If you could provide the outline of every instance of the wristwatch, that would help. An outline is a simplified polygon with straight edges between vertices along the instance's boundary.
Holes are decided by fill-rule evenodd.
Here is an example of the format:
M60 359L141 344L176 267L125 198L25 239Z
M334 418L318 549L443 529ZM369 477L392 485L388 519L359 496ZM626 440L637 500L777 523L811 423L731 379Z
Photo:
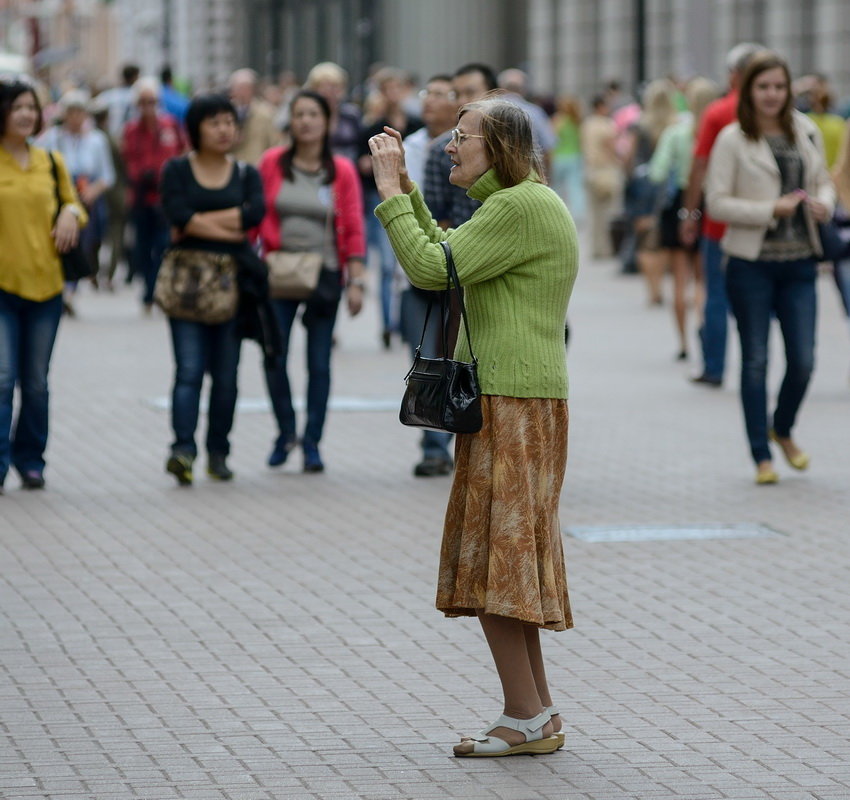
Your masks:
M695 221L701 219L702 213L700 209L695 209L689 212L686 208L683 207L678 210L677 215L678 219L682 221L690 219Z
M63 210L67 209L79 220L81 213L79 207L71 203L69 203L63 206Z

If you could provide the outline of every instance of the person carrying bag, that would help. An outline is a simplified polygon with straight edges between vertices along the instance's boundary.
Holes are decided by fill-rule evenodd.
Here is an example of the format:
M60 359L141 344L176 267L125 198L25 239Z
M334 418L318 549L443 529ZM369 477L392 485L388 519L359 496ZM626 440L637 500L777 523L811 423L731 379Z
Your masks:
M577 233L568 211L556 193L543 184L529 117L520 107L495 98L463 105L445 150L453 164L449 181L483 204L467 222L446 232L438 227L406 169L400 133L390 128L370 139L375 181L382 200L375 211L411 284L427 290L443 290L453 265L464 290L464 332L458 338L453 358L474 367L473 338L479 363L481 423L457 434L453 481L443 530L436 607L449 617L476 616L487 638L504 694L504 714L454 747L456 757L485 757L553 753L564 744L561 721L547 685L538 629L563 630L573 627L558 517L560 494L566 466L568 419L564 321L578 266ZM446 397L457 398L448 361L438 365L436 384L449 389L427 397L424 407L442 407ZM426 380L419 358L417 382ZM449 262L444 243L450 243L453 259ZM448 429L445 419L428 420Z
M330 144L330 108L324 97L308 90L299 91L290 103L290 147L273 147L265 152L259 164L267 210L260 226L260 238L269 268L271 302L281 335L281 355L265 366L265 377L278 431L267 462L270 467L281 467L301 440L304 472L319 473L325 469L319 448L323 436L331 385L331 356L338 310L344 291L349 315L357 316L363 305L365 246L361 185L353 162L332 152ZM289 341L293 323L299 315L306 332L307 369L308 373L306 415L300 438L288 372Z
M229 153L237 137L236 112L226 95L208 94L196 96L188 108L186 122L193 149L188 155L169 160L164 171L161 189L164 212L172 228L172 245L162 263L157 279L155 297L169 318L175 361L175 375L171 408L174 439L165 469L184 487L193 483L193 463L198 452L195 437L204 375L208 371L212 378L206 446L208 457L208 475L215 480L228 481L234 477L226 462L237 396L237 373L240 354L238 268L236 259L248 250L247 231L260 223L264 209L261 181L255 168L235 162Z

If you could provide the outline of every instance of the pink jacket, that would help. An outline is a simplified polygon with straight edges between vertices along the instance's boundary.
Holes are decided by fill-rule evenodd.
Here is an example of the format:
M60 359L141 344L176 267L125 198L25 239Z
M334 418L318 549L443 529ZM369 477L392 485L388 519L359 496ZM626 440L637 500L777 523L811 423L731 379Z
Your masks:
M360 180L354 165L349 159L335 154L334 161L336 176L332 186L335 206L335 218L334 223L338 256L341 270L345 268L346 262L351 258L365 259L364 213ZM280 220L275 203L284 179L279 162L285 147L273 147L264 153L258 166L262 181L266 207L266 213L258 228L264 253L281 249Z

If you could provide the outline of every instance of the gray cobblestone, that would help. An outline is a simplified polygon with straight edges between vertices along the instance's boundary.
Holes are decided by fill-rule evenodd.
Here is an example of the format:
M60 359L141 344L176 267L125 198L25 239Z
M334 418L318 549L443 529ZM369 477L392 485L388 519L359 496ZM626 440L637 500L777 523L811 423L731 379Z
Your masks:
M445 621L432 608L440 527L449 481L413 479L418 435L399 426L393 412L331 410L323 452L329 468L323 476L302 475L298 458L275 473L263 466L274 431L267 411L240 411L233 438L236 479L230 486L207 482L201 458L195 488L179 491L163 471L169 419L152 401L168 394L172 366L165 321L139 317L133 296L81 294L78 319L63 323L53 370L53 422L46 493L22 493L11 476L0 502L0 796L5 800L424 800L452 798L475 800L846 800L850 795L850 599L847 592L850 452L846 445L850 346L830 281L821 280L818 368L799 426L799 438L814 455L811 471L793 475L780 463L780 487L755 488L745 446L733 364L722 391L691 387L674 355L669 311L645 310L639 282L614 276L611 265L587 263L577 285L571 316L571 449L561 522L570 525L661 525L752 522L781 532L772 538L598 544L565 538L577 630L544 639L552 683L567 726L567 747L552 757L462 762L449 756L452 741L498 713L498 688L481 635L471 621ZM335 359L336 392L376 400L398 397L407 360L403 350L378 351L375 303L364 320L341 320ZM246 344L239 378L242 399L265 397L257 349ZM293 384L304 393L298 357ZM298 325L293 353L304 352Z

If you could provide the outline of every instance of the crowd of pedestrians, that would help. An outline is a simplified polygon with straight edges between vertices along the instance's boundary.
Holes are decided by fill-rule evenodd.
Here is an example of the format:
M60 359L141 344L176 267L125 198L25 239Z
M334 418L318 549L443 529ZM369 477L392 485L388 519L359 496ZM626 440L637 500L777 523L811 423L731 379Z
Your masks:
M363 85L351 88L346 71L330 61L314 65L300 88L291 75L279 85L264 84L251 69L236 69L217 95L227 100L235 125L226 158L260 170L265 205L260 225L247 238L265 252L317 250L335 290L323 301L277 297L271 303L279 330L278 356L266 356L265 373L278 431L267 460L272 467L283 464L297 443L302 446L306 471L324 469L319 450L331 382L330 366L338 301L344 296L350 314L362 308L365 267L373 258L380 306L379 345L391 349L396 335L413 351L419 343L425 312L435 295L408 282L373 210L380 204L368 141L389 126L403 137L409 169L441 229L456 228L469 221L481 203L449 179L454 164L448 151L459 108L495 92L527 113L543 175L566 204L578 226L587 226L589 258L618 258L622 271L643 274L649 305L663 305L666 275L671 273L676 359L692 358L690 320L696 320L701 364L692 380L712 388L723 385L731 277L751 273L727 267L730 258L742 256L735 244L740 205L729 220L724 201L709 203L704 195L714 145L722 129L737 121L747 100L740 93L752 56L764 48L745 42L728 52L726 90L700 76L682 82L666 76L641 87L638 101L626 93L618 80L606 83L585 109L577 96L534 102L524 72L510 68L497 74L486 64L468 63L452 73L435 74L418 89L405 71L390 67L378 67ZM186 130L190 99L176 88L169 67L155 80L127 64L117 86L93 94L85 87L69 87L52 103L36 85L28 93L44 112L25 139L56 155L60 176L67 172L78 199L63 206L62 222L75 211L81 249L94 267L93 286L113 291L119 267L125 266L127 282L140 281L142 309L151 314L159 268L168 247L176 245L182 228L166 210L174 204L162 179L176 158L197 179L199 149ZM793 81L788 75L786 116L794 109L794 126L784 122L784 137L807 135L846 198L850 142L826 78L818 74ZM777 148L765 154L765 166L781 172L783 196L796 190L794 210L771 212L760 257L767 261L775 238L811 232L832 214L833 199L810 191L811 163L793 181L782 170L786 164ZM292 323L300 317L307 330L307 423L299 430L290 393L287 352ZM414 474L425 477L452 473L451 435L426 430ZM777 426L767 426L793 464L805 464L790 436L789 409L781 407ZM813 340L804 358L792 346L784 311L770 310L780 318L789 354L801 375L813 360ZM834 263L835 281L846 309L850 310L850 258ZM421 342L424 355L440 353L441 320L435 314ZM75 282L64 282L61 304L65 314L75 315ZM449 348L457 335L457 301L451 296ZM194 452L181 433L175 440L181 459ZM763 442L751 446L761 465L770 462ZM850 220L840 203L834 221L845 228ZM212 475L230 477L230 470L212 466ZM740 304L734 301L738 326L743 324ZM748 142L765 139L752 127ZM812 241L810 257L818 257L819 241ZM185 363L177 357L177 375L185 374ZM772 480L777 474L763 465L759 469ZM174 470L186 483L191 470ZM754 412L746 400L749 431ZM807 146L795 140L793 149L801 153Z
M96 93L70 86L43 110L43 91L21 77L0 81L0 490L11 467L27 489L43 489L48 427L48 367L61 316L81 313L63 265L77 249L92 266L93 287L112 290L119 266L140 283L143 314L159 305L168 317L175 365L171 407L173 438L164 466L182 487L193 485L203 380L212 376L205 446L208 477L227 482L242 339L258 340L275 425L265 463L278 468L300 447L306 474L326 469L320 450L328 407L335 325L342 303L353 317L363 309L366 270L372 254L380 307L377 347L391 349L397 337L427 358L454 354L463 361L480 360L482 429L452 442L446 431L424 431L416 477L454 475L443 537L436 606L448 616L478 616L504 692L504 715L454 748L462 758L555 752L565 741L546 675L537 631L573 626L557 514L567 454L568 412L564 325L579 261L575 221L588 227L589 260L611 258L645 278L649 306L663 305L665 275L672 271L677 360L690 358L689 308L697 311L702 364L692 381L713 388L724 381L728 314L736 320L742 356L740 389L744 423L759 486L778 483L770 446L775 444L793 469L806 470L812 460L792 436L814 366L817 264L829 254L837 287L850 317L850 252L839 229L850 230L850 139L822 75L795 82L781 55L746 42L729 52L727 92L705 78L653 80L633 100L612 80L592 99L586 116L577 97L535 103L523 71L472 63L430 76L420 90L403 70L383 66L352 93L344 69L328 62L315 65L304 81L266 87L248 68L235 71L225 86L183 96L166 67L158 80L125 66L119 86ZM290 334L297 320L306 330L307 391L305 420L299 426L290 380ZM787 367L772 414L768 408L768 339L773 318L781 328ZM446 290L449 257L456 265L462 292Z

